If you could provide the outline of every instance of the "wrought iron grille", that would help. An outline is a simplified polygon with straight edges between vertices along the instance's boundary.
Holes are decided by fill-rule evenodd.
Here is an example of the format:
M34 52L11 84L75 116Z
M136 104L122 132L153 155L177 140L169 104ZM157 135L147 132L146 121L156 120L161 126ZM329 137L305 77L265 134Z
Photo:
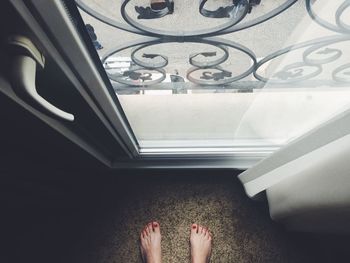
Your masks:
M233 0L230 5L220 7L215 10L210 10L206 7L208 0L199 0L198 9L193 11L208 19L227 19L222 24L198 30L175 31L156 29L145 25L144 20L159 19L174 12L174 5L182 3L180 1L166 0L166 7L157 13L149 6L140 6L134 5L134 9L137 14L136 18L127 12L127 7L134 4L132 0L124 0L121 5L120 11L123 21L117 21L93 9L83 0L76 0L76 4L85 12L101 22L118 29L140 36L137 40L110 48L101 59L103 64L111 57L127 49L132 48L130 56L133 66L121 73L106 72L117 88L125 89L130 88L159 88L156 84L162 83L166 77L166 72L164 68L168 65L169 61L167 54L160 54L143 52L146 48L166 43L198 43L212 46L216 51L199 52L188 55L189 67L185 76L188 81L198 87L203 88L233 87L239 80L242 87L248 89L261 87L267 82L281 85L295 83L304 83L304 85L318 85L318 82L309 82L323 72L324 66L341 58L346 51L334 47L334 44L350 40L350 25L343 20L344 14L350 5L350 1L346 0L341 3L334 14L335 22L327 21L319 16L313 8L313 0L305 0L305 10L313 22L329 31L329 35L289 46L258 59L252 50L239 43L223 38L223 36L254 27L281 15L298 1L294 0L287 0L269 12L250 20L246 19L260 2L249 0ZM300 61L295 61L275 72L270 76L265 76L260 69L264 67L272 61L296 50L304 50ZM335 67L326 81L333 86L350 85L350 62ZM230 59L230 50L235 50L250 59L250 66L238 73L224 67L223 63ZM248 76L253 76L255 80L254 84L246 85L242 81ZM181 76L171 78L174 82L183 81ZM210 58L204 62L201 57Z

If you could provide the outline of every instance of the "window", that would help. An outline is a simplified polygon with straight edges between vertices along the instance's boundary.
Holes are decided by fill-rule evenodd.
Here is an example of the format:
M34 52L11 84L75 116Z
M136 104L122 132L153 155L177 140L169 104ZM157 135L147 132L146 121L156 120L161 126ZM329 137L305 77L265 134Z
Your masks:
M128 1L112 1L78 0L77 4L92 40L138 142L142 154L192 151L197 153L206 152L258 151L264 149L271 152L275 150L320 124L335 114L348 108L350 104L350 67L348 63L350 56L349 43L350 23L346 22L350 8L339 1L226 1L171 1L160 11L154 11L150 6L150 0Z

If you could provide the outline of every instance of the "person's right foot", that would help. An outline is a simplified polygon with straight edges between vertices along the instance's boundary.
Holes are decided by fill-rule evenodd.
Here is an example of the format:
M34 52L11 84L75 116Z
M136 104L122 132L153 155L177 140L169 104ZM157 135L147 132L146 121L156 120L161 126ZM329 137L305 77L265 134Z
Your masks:
M144 263L161 263L161 240L160 227L158 222L150 222L150 223L146 225L141 233L140 238L140 243L141 253L142 259Z
M211 260L210 259L212 244L212 235L208 229L204 227L197 224L193 224L191 227L190 241L191 247L191 262L194 263L207 263Z

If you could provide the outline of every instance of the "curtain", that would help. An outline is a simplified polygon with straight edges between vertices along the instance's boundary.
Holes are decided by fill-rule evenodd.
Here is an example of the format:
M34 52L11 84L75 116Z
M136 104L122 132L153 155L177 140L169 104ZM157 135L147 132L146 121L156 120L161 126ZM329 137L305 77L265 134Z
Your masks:
M348 134L350 134L350 110L340 114L285 146L267 158L263 160L251 168L240 174L239 178L245 189L248 196L253 197L289 177L299 173L309 168L316 163L325 160L338 151L345 151L350 147Z

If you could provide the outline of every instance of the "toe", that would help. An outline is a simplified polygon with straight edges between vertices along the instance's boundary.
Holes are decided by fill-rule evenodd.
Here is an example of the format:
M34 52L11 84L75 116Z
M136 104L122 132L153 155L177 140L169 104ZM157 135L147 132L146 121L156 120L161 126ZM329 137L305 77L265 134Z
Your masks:
M159 233L160 233L160 227L159 223L154 221L153 223L152 221L152 224L154 232Z
M153 232L153 225L151 221L149 224L148 222L147 229L148 227L148 232L151 233Z
M198 225L196 224L192 224L191 229L191 233L194 233L192 234L197 233L198 233Z
M203 226L200 225L198 228L198 232L199 234L203 234L204 233L203 228L204 230Z
M149 236L150 232L147 224L144 228L144 232L145 232L147 236L148 234Z
M143 230L141 234L142 238L142 239L146 239L148 235L146 231L147 230Z
M144 238L147 236L147 230L146 232L147 226L146 226L142 229L141 233L141 237Z
M208 235L208 231L207 227L203 227L203 233L206 238L209 234Z

